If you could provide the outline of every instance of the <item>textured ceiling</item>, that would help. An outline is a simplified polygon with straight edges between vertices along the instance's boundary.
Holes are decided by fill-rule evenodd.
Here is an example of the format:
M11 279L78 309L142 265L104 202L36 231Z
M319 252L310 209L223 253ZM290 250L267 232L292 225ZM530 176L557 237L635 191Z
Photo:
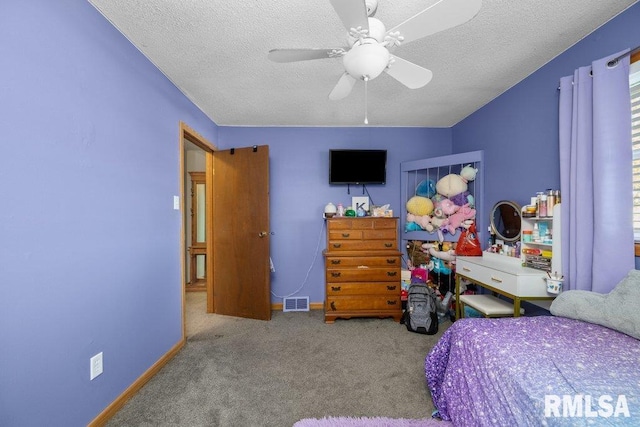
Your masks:
M326 59L291 63L276 63L267 59L268 51L275 48L330 48L346 46L346 30L328 0L88 0L201 109L219 126L363 126L365 103L364 82L358 81L349 97L333 102L327 97L344 71L341 59ZM385 73L368 83L367 98L369 123L373 126L405 126L450 127L510 88L635 2L637 0L484 0L479 14L466 24L402 45L394 51L395 55L434 71L433 80L421 89L408 89ZM437 0L380 0L375 17L391 28L434 4Z

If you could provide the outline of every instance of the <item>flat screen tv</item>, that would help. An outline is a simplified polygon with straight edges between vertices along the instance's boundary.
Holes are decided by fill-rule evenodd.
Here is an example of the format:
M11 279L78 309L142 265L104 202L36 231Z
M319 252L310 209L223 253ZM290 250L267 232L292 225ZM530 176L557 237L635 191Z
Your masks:
M386 180L386 168L387 150L366 150L344 149L331 149L329 152L329 183L334 185L345 184L385 184Z

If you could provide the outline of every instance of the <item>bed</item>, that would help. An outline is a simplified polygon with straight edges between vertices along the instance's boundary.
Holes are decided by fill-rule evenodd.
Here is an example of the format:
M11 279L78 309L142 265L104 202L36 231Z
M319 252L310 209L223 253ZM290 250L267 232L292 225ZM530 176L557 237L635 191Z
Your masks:
M640 272L633 270L610 294L604 295L583 291L566 291L552 303L551 312L555 315L545 316L493 319L471 318L458 320L447 330L425 359L427 382L438 416L458 426L575 426L640 425Z

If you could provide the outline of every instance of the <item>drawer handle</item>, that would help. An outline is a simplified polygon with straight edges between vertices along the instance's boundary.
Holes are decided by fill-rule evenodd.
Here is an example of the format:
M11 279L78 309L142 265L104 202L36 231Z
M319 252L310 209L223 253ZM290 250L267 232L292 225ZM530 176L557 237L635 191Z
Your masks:
M387 259L387 264L396 264L396 261L398 260L394 259Z
M331 273L332 277L340 277L341 275L341 273L339 272L333 272Z
M333 246L335 248L340 248L341 246L342 245L338 243L334 243Z
M331 260L331 264L336 265L340 264L341 262L341 260Z
M332 291L336 292L341 291L341 286L333 286L331 287Z
M462 267L463 271L470 272L471 270L471 269L467 267L463 267L463 269Z
M342 233L342 237L347 238L350 236L350 233Z
M393 247L393 243L385 243L385 244L384 246L388 248L389 248Z
M394 301L390 300L387 300L387 305L396 305L397 303L397 301L393 300Z
M397 275L397 272L393 271L388 271L387 274L389 277L393 277Z
M330 304L330 306L332 310L332 311L336 311L337 310L335 306L335 302L333 300Z
M396 286L394 285L387 285L387 290L392 291L396 289Z
M491 277L491 280L498 283L502 283L502 279L497 278L493 277Z

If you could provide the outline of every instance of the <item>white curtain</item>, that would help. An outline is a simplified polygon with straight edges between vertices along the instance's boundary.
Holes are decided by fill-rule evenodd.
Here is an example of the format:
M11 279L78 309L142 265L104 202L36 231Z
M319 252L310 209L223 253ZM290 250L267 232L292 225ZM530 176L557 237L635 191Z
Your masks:
M562 267L565 278L564 289L578 289L607 293L635 266L632 215L632 159L629 75L629 54L616 61L611 61L626 52L622 52L593 62L591 66L582 67L576 70L573 75L562 78L560 84L559 126L562 211Z

